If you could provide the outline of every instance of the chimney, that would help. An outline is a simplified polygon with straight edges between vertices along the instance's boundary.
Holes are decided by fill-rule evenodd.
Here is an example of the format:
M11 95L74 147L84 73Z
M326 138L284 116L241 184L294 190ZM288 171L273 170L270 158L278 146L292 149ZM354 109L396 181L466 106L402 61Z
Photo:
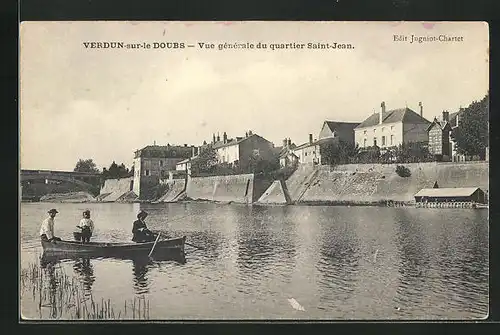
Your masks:
M288 142L288 147L292 146L291 145L291 140L289 137Z
M223 141L225 145L227 142L227 135L225 131L223 134Z
M248 136L248 132L245 133L245 138L249 137Z
M220 137L218 132L217 134L217 142L221 141L220 140Z
M185 144L184 143L184 147L187 147L189 145Z
M196 149L194 145L191 146L192 150L192 157L195 157L196 155Z
M449 112L445 111L442 112L442 117L443 121L448 122L449 122Z
M213 133L213 139L212 143L215 144L216 140L215 133Z
M423 117L423 107L422 102L419 102L420 114L421 117Z
M283 148L286 148L287 146L287 142L288 144L286 137L283 141Z
M311 134L309 134L309 143L312 144L313 142L313 135Z
M251 136L253 134L251 130L248 131L248 136Z
M379 114L379 124L382 124L383 120L383 117L385 113L386 109L385 102L383 101L382 100L381 107Z

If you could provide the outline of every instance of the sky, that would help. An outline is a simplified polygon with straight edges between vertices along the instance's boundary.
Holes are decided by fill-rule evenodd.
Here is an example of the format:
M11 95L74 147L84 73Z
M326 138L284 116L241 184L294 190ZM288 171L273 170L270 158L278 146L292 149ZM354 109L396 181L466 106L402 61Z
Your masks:
M324 120L360 122L379 110L381 102L385 100L387 110L408 106L418 113L418 103L422 101L425 117L430 121L444 110L454 111L484 97L489 88L488 25L480 22L443 22L439 23L405 22L102 22L22 22L20 32L20 164L22 169L43 169L72 171L78 159L92 158L99 168L108 167L114 161L131 167L135 150L154 143L162 145L200 145L211 140L213 134L227 132L229 137L243 136L249 129L280 146L285 137L297 144L306 143L311 132L316 139ZM173 42L196 45L192 48L176 49L115 49L85 48L84 42L106 42L133 43ZM463 41L410 43L411 36L460 36ZM225 43L267 43L268 49L232 49L218 50L218 44ZM331 43L350 43L354 49L307 49L307 43ZM270 50L270 44L289 43L306 43L303 49ZM198 43L214 43L216 49L200 49ZM394 41L394 35L407 35L408 41Z

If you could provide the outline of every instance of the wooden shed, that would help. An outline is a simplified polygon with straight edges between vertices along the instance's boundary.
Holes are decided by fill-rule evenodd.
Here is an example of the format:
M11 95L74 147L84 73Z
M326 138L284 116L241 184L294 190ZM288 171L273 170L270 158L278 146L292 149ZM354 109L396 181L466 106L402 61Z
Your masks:
M414 195L416 203L423 202L466 202L485 203L485 195L484 191L477 187L472 187L468 188L426 188L421 190Z

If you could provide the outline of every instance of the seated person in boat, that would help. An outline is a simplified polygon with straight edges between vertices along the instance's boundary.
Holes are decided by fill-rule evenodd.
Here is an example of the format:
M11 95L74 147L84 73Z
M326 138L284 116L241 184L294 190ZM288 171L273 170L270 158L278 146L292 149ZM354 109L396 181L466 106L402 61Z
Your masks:
M94 228L94 224L92 220L90 218L90 210L86 209L83 213L83 217L77 226L77 227L81 229L81 238L83 243L88 242L90 242L90 238L91 238Z
M146 225L144 221L148 214L148 213L142 210L137 214L137 216L138 220L134 221L132 230L133 236L132 241L137 242L147 242L154 241L157 235L149 230Z
M48 211L49 217L45 219L42 223L40 231L40 237L42 241L51 241L49 242L61 241L60 237L55 237L54 234L54 221L55 217L58 212L56 209L51 209Z

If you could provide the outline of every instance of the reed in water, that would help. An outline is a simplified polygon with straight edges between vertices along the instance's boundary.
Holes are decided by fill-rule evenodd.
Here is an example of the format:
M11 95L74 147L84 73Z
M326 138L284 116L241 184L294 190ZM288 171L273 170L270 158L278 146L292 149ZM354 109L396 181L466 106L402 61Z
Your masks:
M115 308L116 304L110 299L102 298L97 302L91 292L86 291L82 284L77 278L68 276L61 267L57 267L54 265L48 265L43 269L39 263L34 262L21 269L20 276L21 300L31 299L38 310L38 314L41 319L100 320L107 319L113 320L122 319L149 319L150 314L149 301L144 296L136 297L132 300L127 301L123 304L124 308L120 309Z

